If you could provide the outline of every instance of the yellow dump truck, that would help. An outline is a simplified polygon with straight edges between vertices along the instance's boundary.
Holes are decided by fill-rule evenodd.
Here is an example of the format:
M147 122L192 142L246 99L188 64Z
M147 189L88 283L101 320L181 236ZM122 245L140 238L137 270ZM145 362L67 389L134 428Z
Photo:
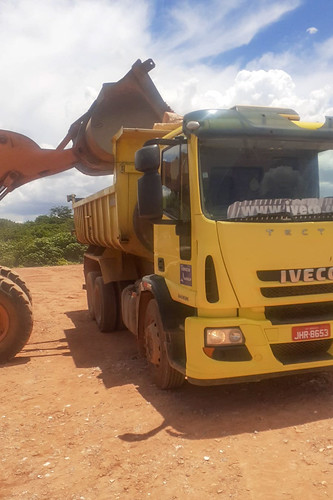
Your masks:
M292 109L263 108L238 106L227 110L213 109L191 112L173 123L160 123L151 128L121 128L108 139L112 156L113 182L111 186L87 198L73 202L77 240L90 246L83 259L89 312L103 332L117 331L124 325L137 336L139 350L147 357L154 382L163 389L180 386L185 378L193 384L210 385L326 369L333 367L333 118L327 118L325 123L304 123Z
M89 110L72 125L66 137L55 151L42 150L29 139L10 132L0 131L0 197L24 182L74 166L87 174L114 174L111 187L82 200L72 195L77 239L89 247L83 260L89 312L103 332L111 332L126 327L136 335L140 352L146 356L155 383L163 389L180 386L185 379L194 384L220 384L332 368L333 361L333 117L328 117L324 123L304 123L292 109L248 107L200 110L177 118L162 99L148 75L155 63L136 61L128 74L119 82L106 84ZM19 333L18 310L12 307L7 293L0 295L0 361L12 353L23 341L13 342ZM31 325L26 319L26 339ZM6 276L8 286L15 281Z

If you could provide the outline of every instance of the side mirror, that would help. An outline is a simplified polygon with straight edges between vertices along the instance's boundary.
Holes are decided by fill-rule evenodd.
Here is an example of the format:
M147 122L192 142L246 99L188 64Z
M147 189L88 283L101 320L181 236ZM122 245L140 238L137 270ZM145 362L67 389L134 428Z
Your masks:
M145 146L136 152L135 157L135 169L144 174L138 181L138 208L139 216L146 219L161 219L163 214L162 187L161 178L158 172L160 164L160 150L158 145L148 145L150 146Z
M145 146L137 151L135 154L135 167L137 171L145 173L148 172L157 171L160 165L160 150L158 144L153 145Z
M144 218L153 220L156 219L161 219L163 214L162 189L161 177L157 171L145 173L138 181L138 208L139 216Z

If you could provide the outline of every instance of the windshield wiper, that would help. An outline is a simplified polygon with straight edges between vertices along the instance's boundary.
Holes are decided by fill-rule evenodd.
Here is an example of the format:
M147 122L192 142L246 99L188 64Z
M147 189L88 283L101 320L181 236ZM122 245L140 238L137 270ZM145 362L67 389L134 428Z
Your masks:
M333 212L328 212L313 214L294 215L288 211L284 211L282 212L278 212L271 214L259 214L237 217L225 219L229 222L268 222L273 220L275 221L279 220L282 222L286 222L290 221L294 222L311 221L318 221L333 220Z
M294 221L295 220L295 216L289 211L280 211L278 212L266 214L258 214L258 215L272 219L280 218L286 218L286 219Z

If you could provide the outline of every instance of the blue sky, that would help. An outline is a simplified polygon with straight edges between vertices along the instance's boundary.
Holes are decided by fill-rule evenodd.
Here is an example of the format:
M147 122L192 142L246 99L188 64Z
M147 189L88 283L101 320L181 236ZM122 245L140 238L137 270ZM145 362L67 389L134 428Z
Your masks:
M2 49L0 55L0 127L27 135L43 147L55 147L65 135L70 124L86 111L97 95L103 82L116 81L127 72L136 59L153 58L157 66L150 74L163 97L174 110L180 113L207 107L230 107L236 104L285 106L295 108L304 119L322 120L325 115L333 115L333 0L193 0L189 1L159 0L1 0L0 5L0 41ZM48 212L51 207L66 203L66 195L70 193L85 196L108 185L110 178L86 177L74 170L23 186L0 201L0 218L24 221Z
M333 3L329 0L307 0L303 2L295 2L296 7L282 15L280 19L262 28L247 45L236 48L217 57L217 63L222 64L230 64L234 58L239 59L244 65L268 52L278 53L296 49L306 53L311 53L313 49L314 44L319 43L332 36ZM318 30L314 35L307 31L310 27Z

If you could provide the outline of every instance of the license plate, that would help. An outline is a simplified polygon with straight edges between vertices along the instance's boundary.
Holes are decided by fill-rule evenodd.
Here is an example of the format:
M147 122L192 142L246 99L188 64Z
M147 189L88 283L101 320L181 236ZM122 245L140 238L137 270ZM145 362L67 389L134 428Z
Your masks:
M292 327L292 341L303 341L318 340L332 337L331 336L331 329L330 324L319 324L315 325L308 325Z

